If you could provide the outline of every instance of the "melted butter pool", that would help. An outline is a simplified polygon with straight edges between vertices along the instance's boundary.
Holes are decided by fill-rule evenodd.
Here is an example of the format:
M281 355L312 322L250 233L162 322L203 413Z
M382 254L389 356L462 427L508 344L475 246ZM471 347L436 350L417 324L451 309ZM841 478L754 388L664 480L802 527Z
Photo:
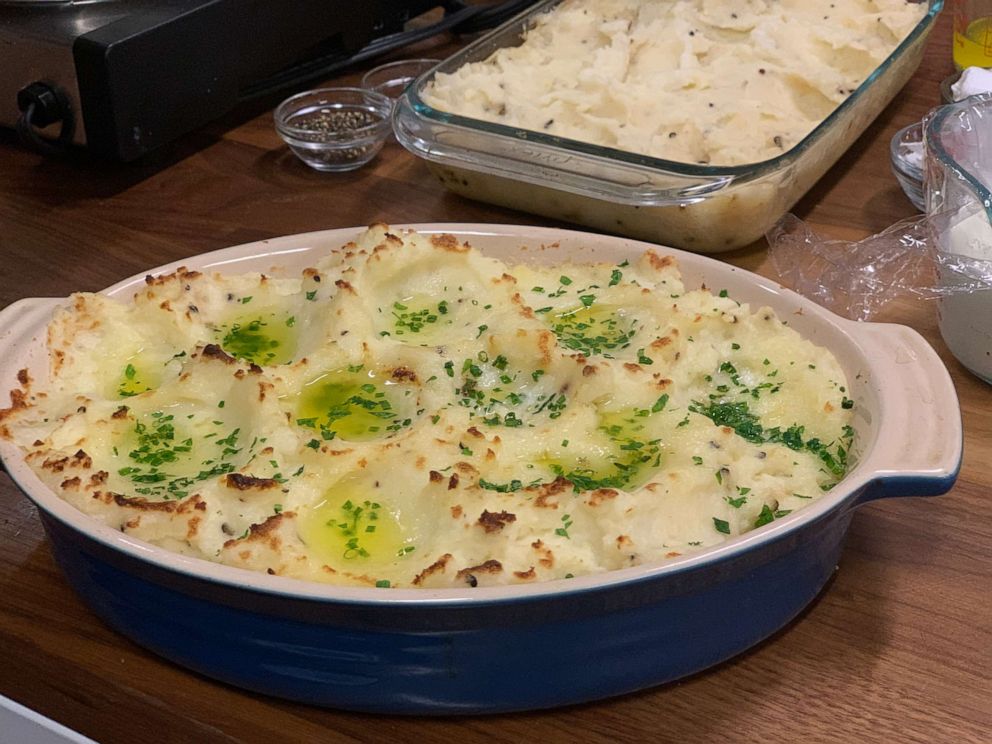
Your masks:
M296 349L295 317L272 313L256 313L236 317L228 324L221 328L221 345L227 353L239 359L261 366L287 364L293 360Z
M317 556L334 567L345 568L352 566L357 569L391 563L413 552L413 547L389 505L374 494L369 494L356 483L336 486L331 493L308 510L299 522L299 536Z
M139 350L125 360L125 364L118 376L114 385L112 397L123 398L132 397L157 388L162 382L162 365L154 362L148 358L143 349Z
M619 411L604 412L600 414L596 434L589 436L585 446L560 447L539 459L537 463L572 481L579 490L590 490L598 488L611 488L629 490L639 487L648 481L659 465L662 452L661 442L648 433L645 421L651 412L627 409Z
M154 499L185 498L198 482L232 472L243 459L244 439L240 430L221 420L202 415L195 407L174 405L141 414L124 429L118 430L111 446L116 466L116 474L129 482L135 493Z
M296 403L296 424L320 431L325 440L337 438L352 441L365 441L383 438L408 425L411 420L402 416L392 395L386 391L396 385L389 380L381 378L375 371L353 371L347 368L326 373L308 382L299 393Z

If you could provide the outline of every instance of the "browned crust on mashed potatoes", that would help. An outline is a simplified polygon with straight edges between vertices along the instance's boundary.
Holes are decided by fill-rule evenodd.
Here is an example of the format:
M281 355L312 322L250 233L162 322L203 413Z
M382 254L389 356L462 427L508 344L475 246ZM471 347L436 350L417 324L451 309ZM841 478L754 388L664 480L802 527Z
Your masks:
M7 409L0 410L0 435L17 443L39 478L74 507L107 526L178 553L280 576L374 587L479 587L560 579L684 556L787 516L819 497L844 475L853 434L845 376L830 353L803 339L765 307L754 311L721 291L685 288L673 258L651 251L619 264L510 265L483 255L452 235L423 236L378 225L294 277L278 273L224 275L185 270L149 278L130 303L90 294L75 294L48 326L50 369L18 371Z

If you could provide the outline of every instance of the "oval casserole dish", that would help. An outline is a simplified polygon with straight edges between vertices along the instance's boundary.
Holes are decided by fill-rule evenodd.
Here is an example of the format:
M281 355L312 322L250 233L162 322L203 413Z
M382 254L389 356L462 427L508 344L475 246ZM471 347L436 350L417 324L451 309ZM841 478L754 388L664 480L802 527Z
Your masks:
M962 432L957 396L944 365L920 334L904 326L849 322L764 278L702 256L662 248L677 258L687 287L719 287L753 308L768 305L805 337L831 350L844 368L855 404L854 466L838 485L804 509L714 547L669 561L548 583L472 589L404 590L340 587L292 580L185 557L131 538L78 512L39 481L10 441L0 441L0 454L9 473L37 507L58 564L82 599L109 625L140 644L197 672L246 689L308 703L363 711L414 714L463 714L544 708L607 697L678 679L735 656L785 626L818 594L835 570L855 507L881 497L937 495L951 489L961 464ZM650 245L633 240L546 228L461 224L406 225L426 234L448 232L488 254L512 262L614 262L635 258ZM151 270L156 275L179 267L228 273L284 269L290 276L359 234L358 227L272 239L213 252ZM25 299L0 311L0 379L12 385L18 370L27 366L37 380L47 378L46 326L60 299ZM144 281L145 272L104 292L126 301Z

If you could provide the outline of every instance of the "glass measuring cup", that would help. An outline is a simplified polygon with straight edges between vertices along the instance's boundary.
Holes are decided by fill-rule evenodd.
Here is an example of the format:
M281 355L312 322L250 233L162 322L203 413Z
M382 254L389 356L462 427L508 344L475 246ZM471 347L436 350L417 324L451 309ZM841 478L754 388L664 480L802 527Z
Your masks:
M934 221L934 242L939 282L947 292L938 304L938 323L941 334L953 354L971 371L987 382L992 382L992 231L992 93L985 93L935 110L925 121L924 138L927 153L926 202L928 215L942 214L942 219Z
M955 65L958 70L973 66L982 67L992 67L992 0L952 0L950 5L953 12L953 40L952 53Z

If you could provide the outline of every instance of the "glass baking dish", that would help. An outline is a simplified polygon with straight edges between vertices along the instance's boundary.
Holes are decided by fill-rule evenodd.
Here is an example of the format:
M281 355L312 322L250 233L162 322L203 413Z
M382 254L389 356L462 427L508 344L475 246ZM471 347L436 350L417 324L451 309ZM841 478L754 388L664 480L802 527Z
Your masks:
M741 247L756 240L830 168L911 77L921 61L926 41L944 0L928 0L928 13L880 66L845 101L793 148L774 158L747 165L714 166L679 163L457 115L431 108L419 94L437 72L451 72L464 64L485 59L498 48L518 45L535 16L548 11L565 0L545 0L452 56L413 83L399 100L392 120L398 141L422 159L445 187L466 197L589 226L606 231L703 253L715 253Z

